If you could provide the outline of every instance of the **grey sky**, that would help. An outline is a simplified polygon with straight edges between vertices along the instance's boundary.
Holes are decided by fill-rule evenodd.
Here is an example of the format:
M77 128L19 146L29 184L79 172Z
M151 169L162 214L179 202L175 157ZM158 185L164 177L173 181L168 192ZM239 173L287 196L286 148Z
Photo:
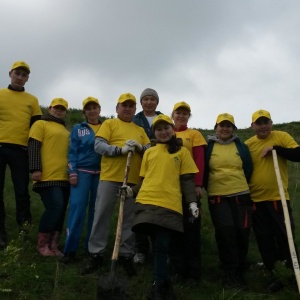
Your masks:
M38 97L41 105L46 106L56 97L63 97L68 101L71 108L81 108L82 100L88 96L95 96L101 101L102 115L115 115L115 107L119 95L126 92L131 92L137 97L138 103L137 112L141 110L139 97L144 88L150 87L155 89L160 97L158 109L169 116L173 106L177 101L187 101L192 107L192 117L189 122L189 127L204 128L213 128L217 115L224 112L233 113L238 129L250 126L252 113L259 109L270 110L274 123L299 121L300 70L300 0L190 0L186 1L172 0L32 0L0 0L0 15L1 25L0 84L2 88L9 84L8 73L13 62L17 60L25 60L31 67L30 79L26 85L26 90Z

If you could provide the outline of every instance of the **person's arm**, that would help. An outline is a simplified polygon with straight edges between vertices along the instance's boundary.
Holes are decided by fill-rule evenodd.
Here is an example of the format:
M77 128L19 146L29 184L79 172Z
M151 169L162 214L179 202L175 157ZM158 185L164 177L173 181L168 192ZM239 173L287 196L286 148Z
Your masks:
M78 157L78 151L80 142L78 136L78 127L72 129L70 137L70 145L68 155L68 167L69 181L71 185L77 185L78 181L77 167Z
M192 202L196 202L197 204L197 198L195 190L195 185L194 178L195 174L184 174L180 176L180 178L181 190L184 197L186 203L188 204Z
M275 146L271 147L275 150L276 150L276 153L281 156L288 160L295 162L300 162L300 147L292 148L286 148L279 146Z
M41 179L42 175L42 166L41 151L41 147L42 143L39 141L32 138L30 138L28 144L29 164L29 170L32 175L33 180L39 181Z
M195 176L195 182L196 186L201 187L203 187L204 166L204 154L205 146L201 145L203 146L197 146L192 148L193 153L193 157L196 165L199 171Z
M31 118L30 123L30 127L37 121L41 119L41 115L36 115L32 117Z
M109 145L107 141L103 138L99 137L96 137L94 147L95 152L96 152L104 156L111 156L113 157L122 155L126 154L130 151L134 152L135 148L134 146L125 145L122 147L118 147L113 145Z

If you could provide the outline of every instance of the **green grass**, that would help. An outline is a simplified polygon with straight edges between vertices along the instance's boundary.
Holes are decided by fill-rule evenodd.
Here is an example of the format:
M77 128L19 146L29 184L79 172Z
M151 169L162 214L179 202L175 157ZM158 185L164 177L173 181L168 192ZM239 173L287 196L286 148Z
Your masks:
M5 191L5 198L7 218L6 223L10 241L9 246L5 251L0 251L0 299L25 299L50 300L96 299L97 275L81 276L80 271L86 262L87 256L83 249L83 237L77 256L77 263L67 266L60 263L58 258L53 257L45 258L39 256L36 250L36 244L39 218L44 208L37 194L31 192L32 202L33 223L27 236L19 235L15 219L15 203L9 173L7 173L7 181ZM263 268L256 265L261 261L253 234L251 238L248 259L251 265L245 276L250 288L247 292L234 289L228 289L224 290L219 280L221 274L218 268L218 257L213 228L207 206L206 198L204 196L202 200L203 208L202 233L202 280L199 287L191 289L183 286L174 286L178 299L196 300L201 299L217 300L260 299L287 299L291 300L300 298L295 289L289 286L274 295L265 292L265 287L268 282ZM150 285L152 275L151 262L147 261L146 265L137 268L138 276L127 281L127 291L130 300L143 300ZM290 177L290 193L296 226L296 242L300 246L300 178L299 164L289 163ZM104 267L101 271L104 275L109 275L110 257L112 251L115 228L113 227ZM282 279L290 275L289 271L279 265L276 269ZM253 133L245 130L240 132L245 139ZM117 271L117 277L124 278L123 271L120 267ZM64 235L61 242L62 248L64 243ZM116 223L116 213L112 223ZM299 138L295 133L295 138L299 142ZM294 133L299 132L292 127ZM297 122L298 129L300 124Z

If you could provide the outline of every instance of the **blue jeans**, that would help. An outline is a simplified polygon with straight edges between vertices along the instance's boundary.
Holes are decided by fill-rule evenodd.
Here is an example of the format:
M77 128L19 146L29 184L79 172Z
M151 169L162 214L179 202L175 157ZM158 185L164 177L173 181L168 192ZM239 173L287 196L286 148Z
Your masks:
M70 199L67 222L67 235L65 245L64 253L75 252L78 247L79 243L80 236L83 228L86 215L86 211L88 206L88 215L87 228L85 248L88 252L88 242L92 227L93 223L95 206L95 202L97 194L97 189L99 181L99 174L93 174L82 172L78 172L78 184L75 186L71 186L71 190Z
M26 147L12 147L1 144L0 147L0 231L1 229L5 230L5 221L6 213L5 215L4 195L3 197L5 181L6 166L8 165L10 169L14 189L16 205L16 220L19 226L27 222L31 223L30 200L29 191L28 193L29 175L28 153Z
M40 194L42 202L43 202L45 209L44 213L41 217L39 225L39 232L46 233L57 231L61 233L63 225L70 192L70 187L64 187L54 186L52 187L44 187L36 188L35 191Z

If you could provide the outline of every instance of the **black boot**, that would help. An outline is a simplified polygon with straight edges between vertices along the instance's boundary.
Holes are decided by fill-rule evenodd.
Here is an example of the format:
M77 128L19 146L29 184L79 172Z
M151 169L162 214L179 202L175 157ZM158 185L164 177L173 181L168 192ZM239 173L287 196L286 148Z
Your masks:
M5 229L1 229L0 232L0 250L2 250L6 248L7 244L7 235Z
M148 293L147 300L166 300L167 298L165 296L165 291L164 284L162 283L160 284L154 281Z
M103 266L103 256L97 255L99 254L93 254L95 255L91 255L88 263L84 269L82 270L81 274L84 275L96 272L99 268Z
M176 300L176 296L175 294L170 280L168 280L162 283L153 282L153 283L149 291L147 298L147 300Z
M120 256L119 259L120 264L122 265L124 270L129 278L136 275L136 271L133 262L133 258L131 257Z

